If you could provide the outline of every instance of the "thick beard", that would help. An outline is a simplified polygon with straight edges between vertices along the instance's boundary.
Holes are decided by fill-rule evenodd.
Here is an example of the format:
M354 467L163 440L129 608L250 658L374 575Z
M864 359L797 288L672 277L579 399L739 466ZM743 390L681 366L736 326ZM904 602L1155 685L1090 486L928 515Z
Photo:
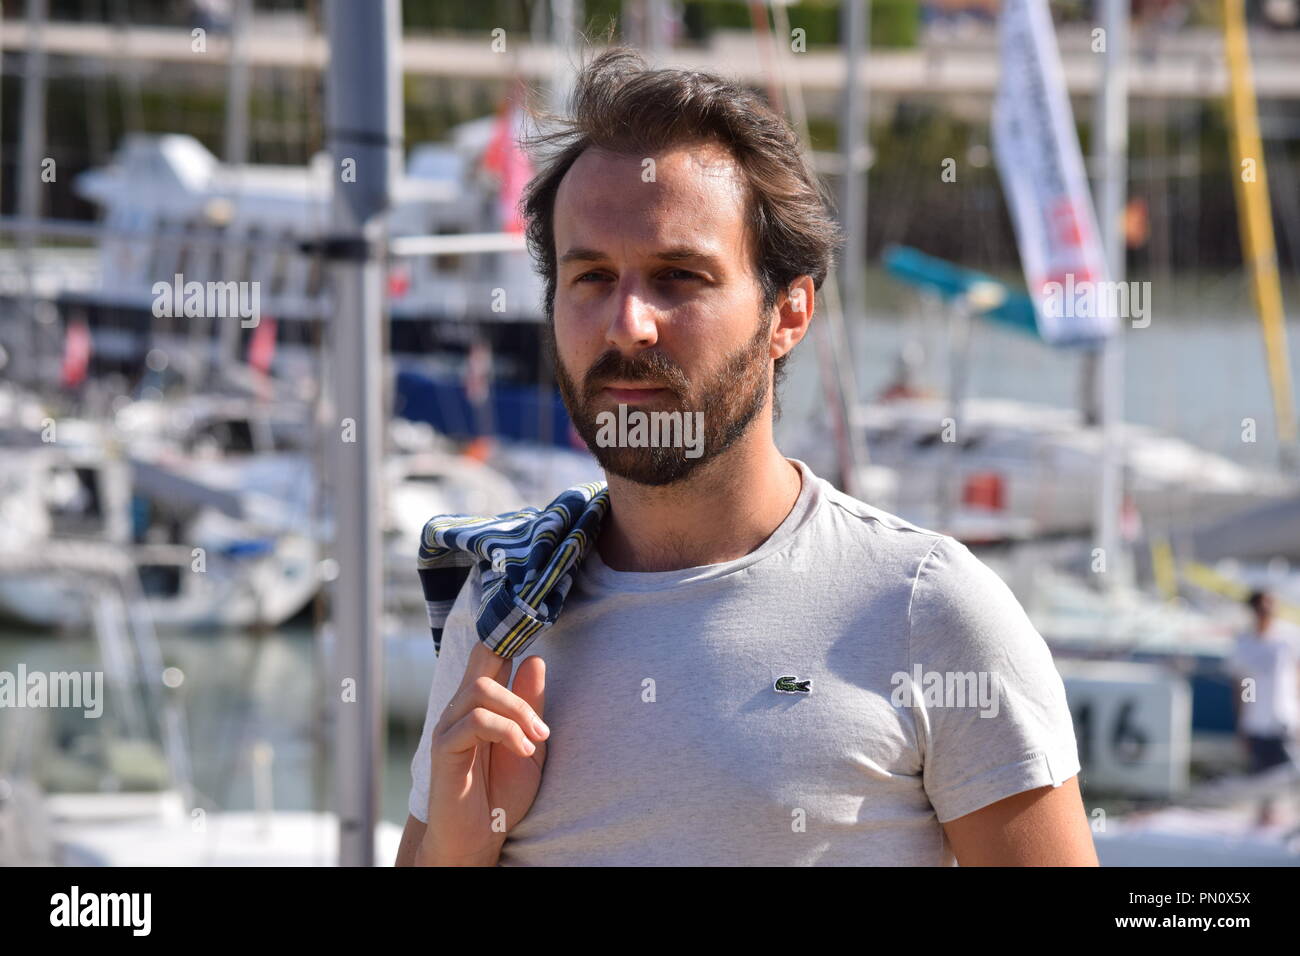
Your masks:
M551 334L549 343L561 395L574 426L606 473L646 486L665 486L684 480L696 469L725 452L742 437L764 406L770 383L769 328L761 319L754 337L726 360L721 371L696 395L681 369L658 352L650 351L631 361L614 351L605 352L587 372L581 392L563 364ZM703 412L703 445L699 457L686 457L686 447L604 447L596 441L600 429L595 418L602 410L617 413L617 407L594 408L601 388L608 382L619 378L654 383L669 390L675 396L666 406L654 405L653 411Z

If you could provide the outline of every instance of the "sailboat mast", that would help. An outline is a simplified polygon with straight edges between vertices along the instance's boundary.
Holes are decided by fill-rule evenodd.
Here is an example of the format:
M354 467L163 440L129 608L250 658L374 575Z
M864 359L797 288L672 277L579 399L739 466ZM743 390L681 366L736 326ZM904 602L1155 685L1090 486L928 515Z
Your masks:
M1105 49L1095 123L1094 157L1099 171L1098 226L1109 273L1106 278L1113 282L1124 282L1126 268L1122 216L1127 180L1128 112L1128 54L1129 0L1102 0L1101 12ZM1124 374L1123 361L1123 320L1119 316L1114 333L1105 339L1090 363L1102 432L1101 472L1094 531L1094 543L1104 558L1108 571L1114 572L1121 557L1119 545L1119 514L1121 505L1123 456L1118 431L1123 419ZM1104 585L1116 583L1114 573L1099 576Z
M833 265L820 289L826 317L814 324L818 358L839 464L840 487L851 496L861 497L862 467L868 463L864 437L857 423L859 394L845 322L836 269ZM784 44L776 41L768 25L763 5L754 0L750 7L758 48L767 68L773 108L788 114L804 148L811 155L811 138L803 96L795 72L784 69ZM791 36L787 11L778 3L771 8L777 37ZM843 129L839 132L842 138L849 134Z
M1259 129L1254 83L1245 23L1243 0L1223 0L1223 26L1229 78L1228 108L1235 173L1234 178L1243 255L1251 276L1253 300L1263 329L1280 451L1283 467L1294 469L1300 462L1297 454L1293 391L1289 365L1285 322L1265 165L1265 156Z
M846 316L861 317L865 310L864 278L866 217L866 150L864 132L867 119L866 99L861 78L861 67L865 60L865 45L869 36L869 5L863 0L844 0L841 9L841 28L846 80L841 106L840 141L842 166L840 204L841 221L845 236L842 270L840 276L844 309Z

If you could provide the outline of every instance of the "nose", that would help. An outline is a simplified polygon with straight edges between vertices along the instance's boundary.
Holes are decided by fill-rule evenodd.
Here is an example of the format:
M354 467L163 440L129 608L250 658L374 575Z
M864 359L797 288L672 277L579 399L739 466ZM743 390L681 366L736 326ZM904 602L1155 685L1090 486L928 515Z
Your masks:
M647 299L646 293L635 284L635 277L627 277L619 286L612 305L613 312L606 331L606 340L611 346L625 353L630 353L654 346L657 342L657 311Z

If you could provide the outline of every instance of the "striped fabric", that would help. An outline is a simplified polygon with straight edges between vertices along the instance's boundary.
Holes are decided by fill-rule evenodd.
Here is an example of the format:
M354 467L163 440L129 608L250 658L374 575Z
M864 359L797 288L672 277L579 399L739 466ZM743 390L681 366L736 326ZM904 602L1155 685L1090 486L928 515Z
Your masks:
M440 651L442 632L459 592L475 564L480 568L484 596L475 618L480 639L498 656L509 659L524 651L540 633L557 619L577 568L596 539L610 502L605 481L574 486L560 494L544 509L529 508L497 516L447 515L432 518L424 526L418 560L418 569L437 656Z

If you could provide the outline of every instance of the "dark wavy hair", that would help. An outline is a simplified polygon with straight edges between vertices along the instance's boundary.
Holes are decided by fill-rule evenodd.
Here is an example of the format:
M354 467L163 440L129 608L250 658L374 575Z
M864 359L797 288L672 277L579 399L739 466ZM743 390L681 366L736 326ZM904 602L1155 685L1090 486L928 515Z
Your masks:
M571 117L547 117L549 128L521 141L534 154L537 173L525 190L521 202L529 251L545 284L545 315L552 326L557 269L553 224L555 199L563 177L584 150L593 147L625 155L644 156L677 146L710 141L724 146L739 166L747 189L746 232L753 248L765 315L776 303L779 293L800 276L810 276L819 291L842 236L831 213L828 193L806 163L796 131L753 91L707 72L649 68L639 53L628 47L613 47L597 55L578 75L573 94ZM774 389L782 380L788 353L774 362Z

